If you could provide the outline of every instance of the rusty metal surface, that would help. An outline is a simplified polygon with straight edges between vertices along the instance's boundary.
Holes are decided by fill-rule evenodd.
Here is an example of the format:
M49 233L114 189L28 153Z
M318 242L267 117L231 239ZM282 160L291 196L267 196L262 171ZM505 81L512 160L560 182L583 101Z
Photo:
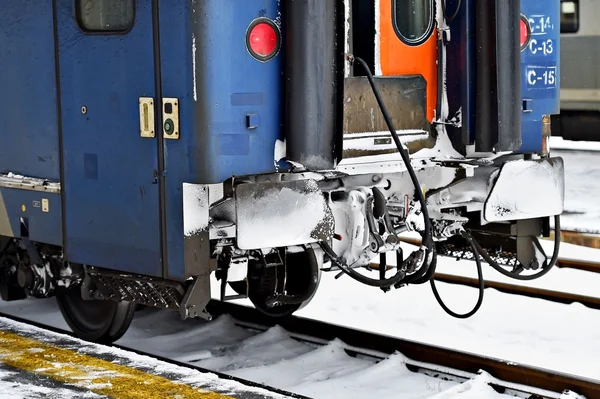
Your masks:
M590 248L600 249L600 235L594 235L586 234L574 231L561 230L561 242L582 246ZM554 231L552 231L548 240L554 240Z
M422 76L409 76L375 77L375 81L394 125L397 131L421 131L422 137L416 140L410 139L405 143L411 154L423 148L432 148L435 144L435 139L431 134L431 123L427 120L426 109L426 83ZM345 78L344 91L344 141L354 139L353 135L368 133L386 133L387 137L373 137L373 146L391 144L391 136L375 97L366 77ZM344 158L352 158L361 156L394 153L398 149L387 147L380 149L368 148L360 149L354 148L348 149L344 147ZM400 136L407 137L408 132L400 132Z
M591 262L578 260L568 259L563 259L559 258L557 262L557 267L564 268L586 271L596 273L600 273L600 264Z
M516 285L494 281L485 280L485 288L492 288L504 293L513 295L517 295L546 300L558 303L569 304L578 302L589 308L596 309L600 309L600 298L592 297L569 293L537 288L526 286ZM437 281L452 284L462 285L477 288L479 279L443 273L435 273L435 279Z
M426 81L420 76L400 76L396 77L376 77L375 82L397 130L412 129L419 129L429 131L429 123L426 117ZM344 92L344 133L349 134L370 132L389 131L370 85L366 77L353 77L345 79Z

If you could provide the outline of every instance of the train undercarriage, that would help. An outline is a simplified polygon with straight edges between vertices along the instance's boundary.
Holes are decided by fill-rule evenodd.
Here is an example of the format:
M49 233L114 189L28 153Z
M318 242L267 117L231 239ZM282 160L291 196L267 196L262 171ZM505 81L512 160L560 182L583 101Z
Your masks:
M549 154L550 114L555 113L557 60L525 52L533 28L523 12L535 15L548 7L532 0L455 1L448 13L445 1L402 2L386 0L264 2L255 0L236 3L208 0L165 7L155 0L146 3L128 43L85 34L68 15L78 11L66 0L43 19L56 24L49 64L60 69L46 95L61 102L43 105L56 123L56 140L50 142L28 113L20 113L8 131L25 131L37 140L19 141L29 135L6 135L5 163L0 166L0 296L5 300L55 297L67 323L81 339L110 343L125 334L138 305L174 310L183 318L212 318L205 308L213 296L213 276L220 285L219 300L249 299L256 308L274 318L286 317L308 304L316 294L323 271L337 274L386 292L410 285L429 283L438 302L452 317L469 317L481 306L481 299L471 312L458 314L445 307L433 279L439 255L474 260L482 282L481 259L506 276L527 280L545 275L556 263L560 238L560 217L564 202L564 161ZM537 239L548 235L554 227L557 246L549 257ZM13 43L7 54L35 42L40 38ZM30 62L45 47L41 44L20 60ZM40 160L59 160L50 176ZM419 236L419 244L411 249L404 241L406 236ZM9 122L12 117L12 99L3 114ZM38 74L25 74L19 78L26 83ZM28 157L12 158L20 150ZM534 83L521 79L538 76Z
M408 168L401 172L363 173L358 165L352 165L353 174L340 165L337 171L319 173L304 171L248 177L234 180L225 185L200 185L189 189L206 197L197 197L196 212L204 210L206 225L197 225L197 231L188 232L191 239L203 236L210 240L210 270L221 283L221 300L249 298L255 307L272 317L285 317L309 303L317 290L322 272L344 273L361 282L387 291L411 284L423 284L432 280L438 255L475 260L480 268L479 255L515 278L529 279L523 270L544 274L557 262L541 248L537 237L550 235L550 222L544 215L561 213L564 193L562 181L563 165L561 158L524 159L513 155L493 158L438 160L434 158L410 160L422 191L419 195L412 184ZM140 305L178 310L183 318L196 317L211 318L204 310L211 298L210 273L181 282L131 274L84 265L62 262L62 248L19 239L0 237L1 297L5 300L56 296L61 310L70 326L80 336L89 340L112 342L123 334L131 321L136 307ZM408 255L402 245L404 233L418 233L422 239L421 246ZM543 203L532 204L530 199L542 190L547 194ZM421 195L427 202L426 215L417 199ZM236 294L226 294L228 285ZM395 259L387 264L390 254ZM371 276L358 271L371 271Z

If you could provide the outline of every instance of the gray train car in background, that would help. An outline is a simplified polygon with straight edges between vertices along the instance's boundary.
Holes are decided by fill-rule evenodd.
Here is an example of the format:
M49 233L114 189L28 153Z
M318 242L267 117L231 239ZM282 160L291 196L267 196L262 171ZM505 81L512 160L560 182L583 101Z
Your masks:
M600 141L600 25L597 20L600 15L600 0L561 0L561 36L560 47L561 70L560 115L553 116L552 123L552 136L561 136L567 140Z

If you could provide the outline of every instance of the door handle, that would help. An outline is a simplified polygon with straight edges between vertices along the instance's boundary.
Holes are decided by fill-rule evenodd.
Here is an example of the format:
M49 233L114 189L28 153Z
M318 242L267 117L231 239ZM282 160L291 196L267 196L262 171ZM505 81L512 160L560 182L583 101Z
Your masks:
M139 97L139 106L140 128L140 136L143 138L155 138L155 124L154 103L154 99L151 97Z

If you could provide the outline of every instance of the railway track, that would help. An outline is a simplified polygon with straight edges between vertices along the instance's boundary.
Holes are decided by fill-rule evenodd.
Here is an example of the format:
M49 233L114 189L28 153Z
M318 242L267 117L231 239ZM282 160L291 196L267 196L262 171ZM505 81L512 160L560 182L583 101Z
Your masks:
M314 346L325 346L336 340L341 340L348 359L357 358L370 358L376 363L383 363L393 354L401 353L405 358L405 362L395 365L406 369L405 375L421 375L433 380L440 380L446 388L440 390L448 393L447 386L458 393L462 384L484 383L497 392L511 396L536 399L549 398L585 398L589 399L600 398L600 381L593 380L477 355L348 328L300 317L293 316L280 321L276 324L284 329L291 339ZM265 334L275 326L274 322L253 308L215 301L210 304L210 311L217 319L211 323L217 322L220 316L230 317L237 328ZM150 357L180 367L216 374L222 379L235 381L293 398L308 398L300 394L280 389L259 382L233 376L229 373L197 366L197 360L179 361L126 347L113 345L119 349ZM0 317L6 318L63 334L72 335L68 332L5 314L0 313ZM400 392L406 382L401 379L394 382ZM210 350L219 353L224 348L217 346ZM245 344L238 342L235 347L244 348ZM320 371L312 370L312 374Z
M277 322L279 326L283 328L295 339L322 345L335 339L339 339L349 346L345 350L352 356L363 355L382 359L398 351L408 358L406 365L412 372L423 373L443 379L451 379L463 382L473 378L482 370L492 376L488 383L498 392L533 398L561 398L566 392L573 392L588 399L600 398L600 381L593 380L526 365L430 345L402 339L349 328L301 317L293 316ZM215 301L210 304L210 313L216 315L231 315L238 325L263 331L277 324L255 309L243 306Z
M443 387L453 386L457 389L464 385L484 384L498 392L519 397L534 398L600 398L600 381L592 380L550 370L504 361L500 359L473 354L330 324L300 317L290 317L277 323L291 339L309 345L327 347L334 340L344 341L343 349L349 357L372 359L374 364L385 364L398 352L407 358L394 366L405 370L406 374L427 376L429 385L431 380L439 380ZM309 397L282 389L274 388L269 380L263 381L233 377L227 369L221 370L202 366L204 360L202 356L176 360L171 356L145 352L126 346L114 346L138 354L152 357L164 362L198 371L216 373L221 379L230 379L295 398ZM253 331L256 335L267 334L276 324L254 309L229 303L211 302L209 311L215 316L231 317L234 326L245 331ZM486 281L486 288L492 288L505 293L538 298L554 302L567 303L578 302L595 309L600 309L600 298L591 297L492 281ZM441 282L477 287L477 279L437 272L436 279ZM571 259L561 259L558 266L596 273L599 268L594 264ZM230 345L200 348L205 351L222 355L232 347L244 347L246 342L235 342ZM65 331L0 313L0 316L34 325L64 334L72 335ZM276 369L278 360L264 364L267 368ZM223 336L229 336L229 330L223 330ZM401 379L393 384L404 384ZM237 355L245 360L242 352Z
M575 231L561 230L561 242L563 243L575 245L587 248L600 249L600 235L583 233ZM600 273L600 254L599 252L598 262L593 262L581 260L565 258L559 258L556 266L560 268L566 268L591 272L596 273ZM421 240L413 237L405 237L401 237L401 241L411 245L420 246L421 244ZM543 239L549 241L554 241L554 231L551 231L550 236Z
M539 299L565 304L580 303L589 308L600 310L600 297L595 297L522 285L513 284L490 280L485 280L485 288L491 288L507 294L516 295ZM593 235L581 233L573 231L561 231L562 242L589 248L600 249L600 235ZM593 273L600 273L600 253L599 256L599 263L581 260L565 258L559 258L555 267L583 271ZM479 283L476 278L467 277L455 274L444 273L436 272L435 277L436 281L452 284L477 288ZM402 241L408 244L415 245L421 245L420 240L408 237L402 237ZM378 264L372 264L371 269L378 269ZM548 240L553 240L555 234L552 232Z
M512 284L489 280L485 280L485 288L491 288L507 294L516 295L539 299L565 304L580 303L587 307L600 310L600 298L581 295L565 292L526 286ZM463 276L443 273L435 273L435 280L441 282L466 286L474 288L478 288L479 283L477 279Z

